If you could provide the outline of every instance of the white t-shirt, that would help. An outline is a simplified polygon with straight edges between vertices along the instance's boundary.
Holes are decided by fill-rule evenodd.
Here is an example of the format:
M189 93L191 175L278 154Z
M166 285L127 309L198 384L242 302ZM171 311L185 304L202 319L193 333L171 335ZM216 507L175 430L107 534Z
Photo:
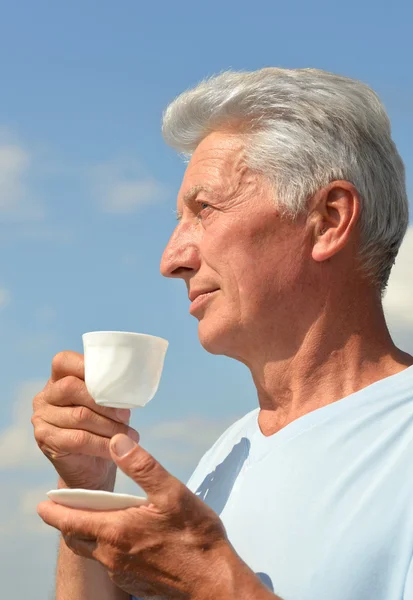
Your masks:
M230 541L239 555L273 592L285 600L413 600L413 366L345 398L304 415L269 437L263 436L258 425L258 409L254 410L230 427L203 457L188 483L188 487L219 514L225 526Z
M304 415L269 437L263 436L257 422L258 410L254 410L228 429L202 459L187 486L216 511L223 521L230 541L239 555L277 595L286 600L413 600L413 366L345 398Z

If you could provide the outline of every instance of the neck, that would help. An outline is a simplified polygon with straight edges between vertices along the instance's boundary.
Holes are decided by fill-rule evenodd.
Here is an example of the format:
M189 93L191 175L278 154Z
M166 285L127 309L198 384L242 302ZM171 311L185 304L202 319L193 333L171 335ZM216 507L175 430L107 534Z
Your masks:
M292 343L292 331L285 332L289 341L281 346L279 335L274 345L270 343L261 346L261 352L256 347L253 360L242 361L250 368L257 391L261 410L259 420L263 435L270 435L304 414L352 394L383 378L396 374L413 364L413 358L395 346L388 332L380 300L373 296L360 295L358 299L347 297L347 310L333 311L334 302L327 302L317 316L311 318L311 325Z

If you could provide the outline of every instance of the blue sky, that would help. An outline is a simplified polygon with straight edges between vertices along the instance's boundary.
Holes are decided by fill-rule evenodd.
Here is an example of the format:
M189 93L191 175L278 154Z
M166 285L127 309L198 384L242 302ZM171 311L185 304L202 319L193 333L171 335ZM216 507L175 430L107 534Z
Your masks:
M56 537L39 523L33 509L45 490L54 486L54 475L33 447L29 420L31 396L48 376L52 356L61 349L81 350L81 333L99 329L139 331L165 336L170 343L159 393L148 407L133 414L133 424L140 430L143 443L177 475L186 480L196 460L228 422L256 406L255 392L245 368L227 359L208 355L198 344L196 321L189 316L184 284L161 279L159 272L159 258L176 221L172 210L185 165L162 141L160 125L163 108L179 93L209 75L229 68L250 70L266 66L318 67L364 80L380 94L392 121L394 138L405 161L410 198L413 187L413 79L411 73L413 10L407 1L381 6L372 2L298 2L210 3L86 0L67 3L2 0L0 10L0 369L2 390L0 408L0 438L3 518L0 528L0 572L3 588L10 598L29 592L31 600L44 599L52 584ZM413 234L410 230L387 297L389 322L397 341L413 352L412 281ZM31 564L30 578L15 580L22 560Z

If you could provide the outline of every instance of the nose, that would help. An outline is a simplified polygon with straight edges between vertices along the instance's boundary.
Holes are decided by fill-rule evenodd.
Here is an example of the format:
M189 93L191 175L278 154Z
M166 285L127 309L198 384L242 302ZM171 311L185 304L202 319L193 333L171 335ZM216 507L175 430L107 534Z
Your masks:
M185 278L199 270L200 266L200 255L196 229L192 224L181 222L176 228L171 237L163 253L160 266L160 271L162 275L166 277L187 279Z

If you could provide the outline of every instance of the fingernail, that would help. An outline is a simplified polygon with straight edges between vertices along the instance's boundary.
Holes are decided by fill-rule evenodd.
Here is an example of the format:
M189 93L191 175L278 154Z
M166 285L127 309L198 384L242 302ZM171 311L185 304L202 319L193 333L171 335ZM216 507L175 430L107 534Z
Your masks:
M116 416L119 421L123 423L129 423L131 412L129 409L116 409Z
M114 453L119 457L123 457L138 445L129 437L123 434L122 433L114 443L113 448Z

